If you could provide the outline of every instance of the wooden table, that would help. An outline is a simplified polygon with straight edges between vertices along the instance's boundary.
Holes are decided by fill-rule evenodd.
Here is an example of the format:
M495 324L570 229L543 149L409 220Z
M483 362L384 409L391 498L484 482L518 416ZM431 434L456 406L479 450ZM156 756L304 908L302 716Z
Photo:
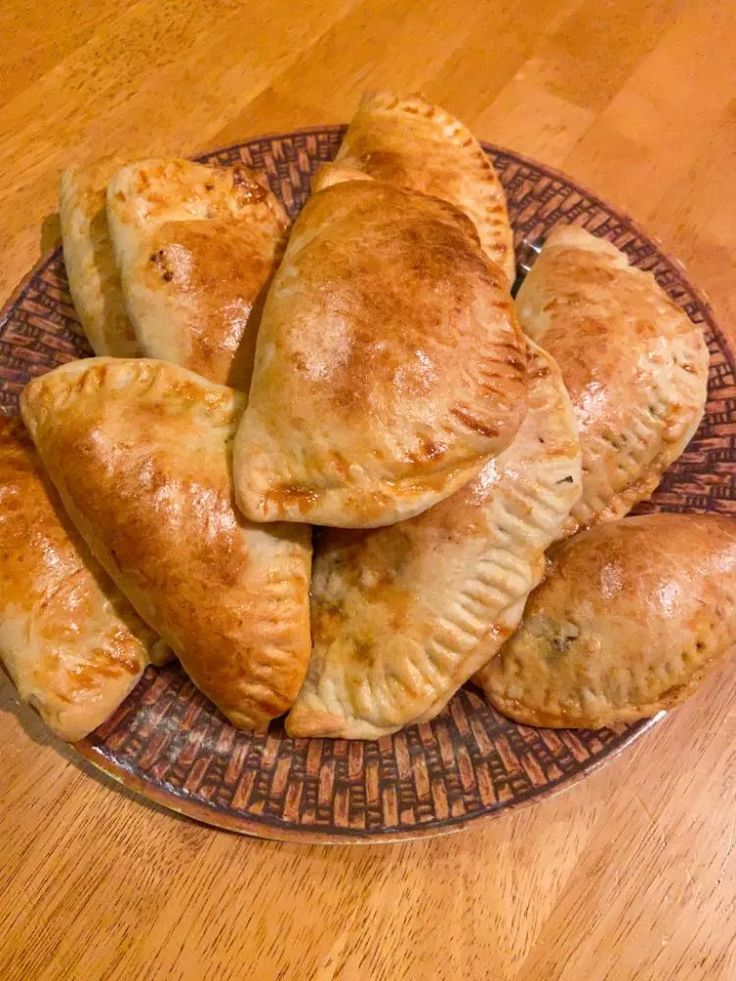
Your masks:
M258 842L209 830L149 806L99 777L47 735L31 711L18 707L9 683L0 686L0 977L3 981L135 979L371 979L462 979L608 981L736 979L736 713L732 665L725 665L702 693L622 757L558 798L443 839L389 847L311 847ZM693 281L708 292L724 326L735 322L736 4L722 0L534 0L526 3L365 0L248 1L104 0L7 0L0 8L0 205L0 293L5 295L57 236L56 183L61 165L111 152L189 154L263 132L347 119L366 86L425 91L487 138L560 167L636 217L686 263Z

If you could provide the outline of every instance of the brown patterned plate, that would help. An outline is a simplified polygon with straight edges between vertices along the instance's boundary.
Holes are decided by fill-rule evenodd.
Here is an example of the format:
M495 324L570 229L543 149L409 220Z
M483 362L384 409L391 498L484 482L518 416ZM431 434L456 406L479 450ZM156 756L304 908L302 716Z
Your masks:
M389 841L457 831L472 820L536 800L567 786L617 753L657 719L593 732L533 729L503 719L471 688L461 691L437 719L373 742L287 738L279 722L263 737L235 731L175 666L148 670L134 692L107 723L75 747L86 758L125 785L171 809L212 825L257 836L310 842ZM715 323L706 301L688 283L684 275L633 222L564 176L509 151L486 146L506 188L522 276L533 259L539 242L555 224L577 222L620 246L637 266L654 271L659 282L696 323L703 323L711 352L710 393L706 416L687 452L666 474L656 494L638 510L714 511L736 513L736 356ZM90 351L78 333L76 317L68 295L62 254L59 248L39 263L0 314L0 407L16 412L18 395L28 378ZM311 171L336 153L345 127L326 127L262 138L205 155L201 160L225 165L240 162L264 170L292 217L307 199Z

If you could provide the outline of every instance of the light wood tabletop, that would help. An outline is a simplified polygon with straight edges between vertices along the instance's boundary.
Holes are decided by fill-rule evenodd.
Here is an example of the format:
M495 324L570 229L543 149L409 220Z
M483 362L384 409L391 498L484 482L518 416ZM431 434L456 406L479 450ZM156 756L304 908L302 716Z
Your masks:
M490 979L494 981L736 979L736 684L726 663L699 695L614 761L561 796L444 838L384 847L325 847L261 842L202 827L147 804L94 773L65 746L50 738L30 709L20 708L9 682L0 681L0 976L5 981L134 979L367 979ZM736 323L736 196L732 189L736 151L736 4L719 0L534 0L528 3L359 0L156 2L7 0L0 8L0 214L0 292L4 298L57 237L56 186L61 166L112 152L192 154L261 133L347 120L365 87L420 91L466 121L479 136L557 166L628 212L686 264L691 280L708 294L725 329Z

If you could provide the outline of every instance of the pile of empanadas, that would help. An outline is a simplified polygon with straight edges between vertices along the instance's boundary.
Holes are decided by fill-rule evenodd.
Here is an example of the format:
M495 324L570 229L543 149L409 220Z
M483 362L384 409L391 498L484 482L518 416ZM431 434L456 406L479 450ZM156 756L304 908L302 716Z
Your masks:
M683 451L702 418L709 358L701 330L614 246L575 226L556 228L513 302L514 252L503 189L487 156L465 126L421 98L379 94L364 98L335 160L315 175L312 195L292 226L263 177L243 167L219 168L173 159L109 160L63 173L60 209L69 285L82 327L97 357L72 362L32 381L21 395L22 419L3 420L0 435L0 657L21 693L61 738L78 739L103 722L133 688L146 666L175 655L195 685L239 728L260 729L282 714L289 735L374 738L437 715L460 686L473 678L499 712L534 726L598 726L648 715L683 700L736 638L736 521L724 517L665 515L625 518Z

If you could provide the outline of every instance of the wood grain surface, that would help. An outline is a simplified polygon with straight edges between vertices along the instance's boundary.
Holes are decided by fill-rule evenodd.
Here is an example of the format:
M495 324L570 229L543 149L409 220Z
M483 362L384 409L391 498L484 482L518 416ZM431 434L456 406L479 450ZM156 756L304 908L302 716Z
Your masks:
M388 847L311 847L246 840L183 821L138 800L93 773L46 733L31 711L19 708L9 683L0 684L0 976L4 981L136 979L371 979L607 980L736 979L736 706L732 664L724 664L707 688L626 754L562 796L445 839ZM10 0L0 7L0 206L0 293L4 297L57 235L56 183L60 166L113 151L194 153L263 132L347 119L365 87L420 89L471 124L478 135L564 169L639 220L685 262L692 280L708 293L723 326L736 323L733 174L736 151L734 76L736 5L718 0L541 0L525 4L383 0L330 0L230 2Z

